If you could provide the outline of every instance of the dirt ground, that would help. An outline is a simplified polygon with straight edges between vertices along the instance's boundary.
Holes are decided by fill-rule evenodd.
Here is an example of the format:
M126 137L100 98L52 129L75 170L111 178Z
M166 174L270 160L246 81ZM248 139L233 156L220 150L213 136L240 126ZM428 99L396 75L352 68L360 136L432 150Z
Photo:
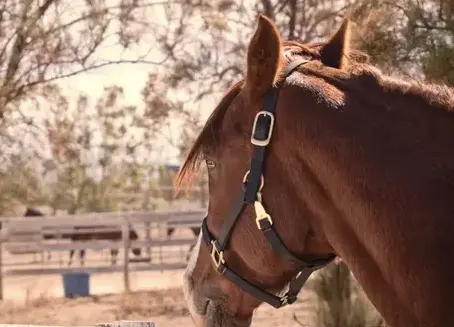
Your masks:
M5 289L5 300L0 305L0 324L27 324L79 326L118 320L142 320L155 321L156 327L193 326L185 305L181 288L183 272L179 270L167 272L136 272L131 274L131 282L132 294L122 294L123 290L122 277L121 273L93 274L90 280L90 287L91 297L74 299L63 299L63 293L61 277L57 275L22 277L6 277L4 281ZM265 304L257 308L252 327L274 327L278 326L289 327L311 326L308 314L312 311L308 299L308 295L303 292L299 301L290 306L277 310Z

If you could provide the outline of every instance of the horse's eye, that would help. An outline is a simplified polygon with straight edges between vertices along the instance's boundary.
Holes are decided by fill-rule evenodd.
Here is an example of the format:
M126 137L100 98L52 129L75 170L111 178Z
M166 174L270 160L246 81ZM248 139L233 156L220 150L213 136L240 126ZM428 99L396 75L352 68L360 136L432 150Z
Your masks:
M212 169L216 167L214 166L216 166L214 161L212 160L207 159L206 161L205 159L206 163L208 169Z

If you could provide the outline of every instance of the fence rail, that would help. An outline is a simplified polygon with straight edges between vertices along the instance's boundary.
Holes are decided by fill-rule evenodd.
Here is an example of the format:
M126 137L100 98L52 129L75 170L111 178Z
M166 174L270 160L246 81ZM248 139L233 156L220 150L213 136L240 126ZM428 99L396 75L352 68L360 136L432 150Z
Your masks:
M19 217L0 217L0 223L5 224L12 223L15 225L21 225L28 229L35 227L40 227L44 225L69 226L76 226L82 223L92 226L99 225L109 225L121 222L126 218L130 223L139 222L153 222L157 223L179 221L185 221L193 219L199 219L201 220L207 209L198 209L196 210L185 210L163 211L145 211L123 212L92 213L73 215L43 216Z
M65 244L47 244L40 242L28 242L24 244L13 244L5 243L5 250L9 252L26 251L26 253L36 253L46 251L52 252L53 251L62 251L77 250L90 249L94 250L113 249L121 249L123 246L123 241L114 242L116 241L99 240L97 241L87 241L69 242ZM130 241L130 248L147 247L178 246L181 245L194 245L196 241L195 238L187 238L183 239L169 240Z
M123 271L125 290L129 291L129 271L183 269L186 265L186 258L183 253L188 254L197 239L195 230L200 229L205 210L198 210L106 213L54 216L0 217L1 228L0 233L0 298L3 298L3 276L16 275L58 274L83 271L90 273ZM53 261L43 259L47 253L61 256L61 252L73 252L82 250L101 251L107 250L111 251L111 260L120 258L119 265L114 264L101 266L88 265L77 267L64 266L61 259L58 265ZM29 256L33 254L41 254L41 262L18 263L16 258ZM181 234L188 234L178 237L170 236L172 230L186 232ZM131 230L137 235L131 239ZM135 249L141 249L140 254L136 254Z

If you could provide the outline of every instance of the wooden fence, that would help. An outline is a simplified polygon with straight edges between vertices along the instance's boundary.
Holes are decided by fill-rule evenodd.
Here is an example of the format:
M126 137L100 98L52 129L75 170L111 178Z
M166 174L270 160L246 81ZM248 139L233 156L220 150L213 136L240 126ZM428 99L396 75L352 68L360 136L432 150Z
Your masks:
M129 271L135 271L181 269L186 266L186 259L190 249L196 243L197 235L205 210L104 213L57 216L9 217L0 218L1 227L0 234L0 299L3 299L3 277L11 275L57 274L72 272L123 272L124 286L125 291L129 293ZM87 260L83 266L74 267L69 259L67 265L61 258L62 253L68 253L72 250L77 254L81 250L101 251L110 250L111 264L106 264L101 260ZM136 233L137 239L131 239L131 230ZM118 254L120 264L113 264ZM173 235L168 235L171 229L175 230ZM52 256L57 256L60 260L54 261ZM140 249L139 256L134 252ZM22 262L17 258L26 258ZM115 256L112 251L117 251ZM41 259L36 259L37 254Z

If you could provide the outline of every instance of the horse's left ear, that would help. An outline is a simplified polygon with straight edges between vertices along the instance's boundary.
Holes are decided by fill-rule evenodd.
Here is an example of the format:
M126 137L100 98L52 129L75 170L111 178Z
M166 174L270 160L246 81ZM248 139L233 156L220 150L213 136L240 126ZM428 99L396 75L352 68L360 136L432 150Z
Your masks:
M349 20L345 19L341 26L331 39L324 45L320 51L321 59L322 63L327 66L335 68L340 69L345 65L346 60L348 56L350 43L350 27Z
M247 60L247 65L244 88L249 96L256 99L262 97L266 92L273 85L283 63L282 48L280 36L276 26L270 19L260 14L258 22L258 25L248 47Z

